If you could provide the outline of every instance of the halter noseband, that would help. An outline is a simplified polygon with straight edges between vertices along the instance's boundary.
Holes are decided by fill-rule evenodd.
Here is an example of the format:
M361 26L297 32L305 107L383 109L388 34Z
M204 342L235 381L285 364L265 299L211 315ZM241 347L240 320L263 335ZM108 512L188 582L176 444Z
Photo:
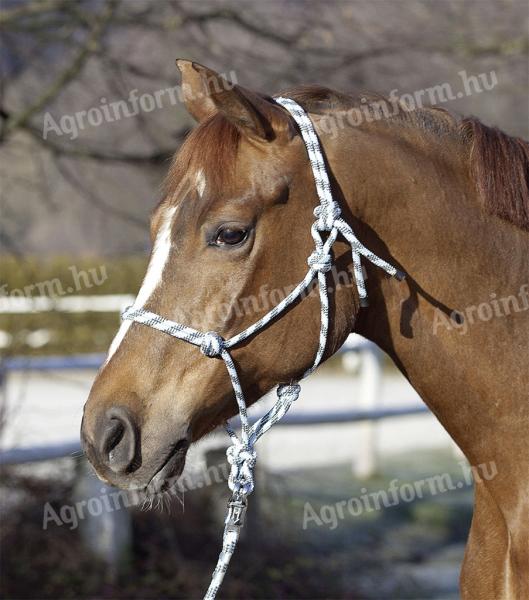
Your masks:
M357 238L352 229L341 217L340 207L334 199L319 142L310 118L301 106L289 98L279 97L274 100L289 112L297 124L306 147L315 181L319 204L314 210L315 221L310 229L316 247L307 260L308 271L303 280L276 306L254 324L231 338L225 340L216 332L201 332L141 308L130 307L123 312L122 318L146 325L197 346L206 357L221 357L228 370L240 414L241 429L240 438L227 423L226 428L233 444L227 450L227 458L231 468L228 484L232 494L225 522L222 550L205 599L213 600L221 584L238 540L246 508L246 498L254 489L253 469L256 461L255 443L275 423L282 418L299 395L300 387L298 383L282 384L277 387L277 403L262 417L250 427L245 400L237 371L229 350L257 332L286 310L310 285L317 277L321 307L321 321L319 343L313 365L304 373L302 379L314 371L321 362L326 348L329 320L329 306L326 273L331 269L333 261L330 251L339 233L351 244L354 273L361 306L367 306L367 295L361 263L361 255L390 275L403 280L404 274L366 248ZM321 234L328 233L324 242Z

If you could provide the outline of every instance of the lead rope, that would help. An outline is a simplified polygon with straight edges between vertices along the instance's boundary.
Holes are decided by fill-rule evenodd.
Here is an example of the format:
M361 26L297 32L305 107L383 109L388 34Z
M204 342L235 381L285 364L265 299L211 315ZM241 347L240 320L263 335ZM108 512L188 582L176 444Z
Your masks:
M361 255L392 276L402 279L405 275L366 248L356 237L352 229L341 217L340 207L333 198L330 184L319 142L311 120L302 107L289 98L278 97L274 100L286 109L297 123L307 150L320 203L314 210L315 221L310 229L316 248L307 260L309 268L305 278L280 303L255 323L230 339L225 340L216 332L203 332L170 320L142 308L130 307L123 312L122 318L143 324L200 347L201 353L210 358L220 357L224 361L231 381L239 411L241 426L240 438L227 423L226 428L232 443L227 450L227 459L231 467L228 485L232 493L225 521L222 549L204 600L214 600L235 550L245 518L248 497L254 489L253 471L256 461L255 445L259 438L284 416L301 391L299 383L282 384L278 386L276 404L250 427L245 399L237 371L229 350L261 329L276 318L310 286L313 280L317 277L321 308L321 322L318 348L313 365L304 373L303 378L313 372L321 362L326 348L329 320L329 307L326 274L332 267L333 261L330 251L340 232L351 246L354 273L361 306L367 306L367 295L361 263ZM321 237L324 232L328 233L325 242Z

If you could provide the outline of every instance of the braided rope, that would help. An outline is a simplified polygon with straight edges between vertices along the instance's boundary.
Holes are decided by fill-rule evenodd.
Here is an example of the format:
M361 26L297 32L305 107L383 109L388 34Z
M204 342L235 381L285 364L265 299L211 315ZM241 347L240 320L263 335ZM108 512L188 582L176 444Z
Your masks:
M254 446L260 437L285 415L294 401L299 397L300 387L298 383L278 385L276 403L269 411L250 427L245 398L235 364L229 350L261 329L276 318L306 290L316 277L321 307L321 317L319 341L313 365L304 373L303 378L315 370L324 356L327 341L329 322L329 304L326 274L332 267L333 262L331 250L339 232L351 246L354 275L361 304L366 305L367 295L361 262L361 255L392 276L402 279L403 274L366 248L357 238L352 229L341 217L341 211L333 196L321 148L312 123L304 109L291 99L279 97L274 100L289 112L297 124L307 150L320 204L314 210L315 221L310 229L316 249L307 259L308 271L303 280L277 305L251 326L226 341L216 332L203 332L170 320L142 308L130 307L124 311L122 317L153 328L199 347L204 355L211 358L219 357L224 361L231 381L239 411L241 424L240 438L227 423L226 428L233 444L227 450L227 458L231 467L228 485L232 493L225 522L222 549L204 600L214 600L221 584L236 546L244 519L247 497L254 489L253 471L257 456ZM328 233L324 242L322 237L323 232Z

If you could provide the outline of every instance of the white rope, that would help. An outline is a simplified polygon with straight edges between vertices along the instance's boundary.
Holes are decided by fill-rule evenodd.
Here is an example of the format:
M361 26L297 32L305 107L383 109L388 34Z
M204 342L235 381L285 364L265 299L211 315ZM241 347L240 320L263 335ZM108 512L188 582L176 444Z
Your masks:
M231 467L228 485L233 494L228 506L223 539L223 546L204 600L214 600L235 549L244 520L248 496L254 489L253 471L257 456L254 446L260 437L282 418L299 395L300 387L298 383L278 385L276 404L251 427L248 418L245 399L237 371L229 350L264 327L278 316L308 288L317 277L321 308L321 320L319 342L313 365L304 373L303 378L313 372L322 360L326 347L329 322L329 306L326 274L332 267L331 249L339 233L344 237L351 246L354 273L361 304L366 305L367 296L361 263L361 255L390 275L402 279L403 274L367 249L356 237L352 229L341 217L340 208L334 199L319 142L310 119L302 107L292 100L280 97L274 100L289 112L298 125L307 150L315 181L319 204L314 210L315 221L310 229L316 248L308 259L308 271L303 280L276 306L255 323L226 341L216 332L201 332L141 308L130 307L123 312L123 318L143 324L200 347L201 353L210 358L220 357L224 361L231 381L239 411L241 426L240 437L227 425L232 444L227 450L227 459ZM321 234L325 232L327 236L324 242Z

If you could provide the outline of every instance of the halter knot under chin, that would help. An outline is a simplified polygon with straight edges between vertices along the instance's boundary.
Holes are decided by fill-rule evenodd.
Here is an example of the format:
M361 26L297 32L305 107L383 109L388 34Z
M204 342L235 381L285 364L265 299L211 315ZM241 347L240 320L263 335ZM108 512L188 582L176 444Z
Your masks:
M283 403L287 403L289 407L299 396L301 386L296 383L291 384L282 384L278 386L277 391L277 396Z
M255 467L257 455L255 450L246 445L235 443L227 449L227 461L231 466L231 470L228 483L230 488L234 494L246 496L253 492L254 487L253 468Z

